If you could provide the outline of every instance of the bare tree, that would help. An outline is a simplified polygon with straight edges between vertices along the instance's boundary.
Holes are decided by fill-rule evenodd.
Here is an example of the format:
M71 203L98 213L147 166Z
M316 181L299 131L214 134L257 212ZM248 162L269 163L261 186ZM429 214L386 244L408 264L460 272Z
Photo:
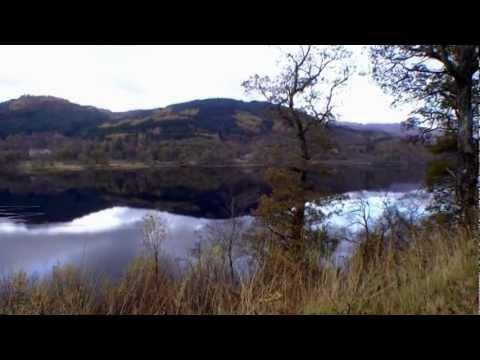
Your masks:
M202 234L200 234L201 241L206 241L208 246L218 246L221 254L223 265L227 262L227 265L231 282L234 283L237 279L235 271L235 262L236 250L240 250L241 245L240 242L245 226L243 219L239 217L241 209L245 207L246 203L251 201L248 196L236 195L232 186L228 186L226 193L223 194L223 200L220 206L227 217L224 221L217 221L207 224ZM202 246L200 244L196 246Z
M351 212L355 219L350 225L358 225L362 227L365 234L366 241L369 242L370 238L372 222L371 211L371 205L367 197L360 195L359 199L356 201L357 205Z
M167 227L165 221L161 218L152 214L148 214L150 215L145 216L143 224L143 245L148 255L152 256L155 266L155 279L158 280L159 272L159 266L161 247L162 242L166 239L167 233Z
M254 75L242 84L247 93L254 93L262 95L268 102L275 106L275 110L279 118L293 131L298 142L300 157L300 162L292 169L299 174L302 187L306 189L307 175L307 167L311 157L307 136L310 129L315 126L324 126L330 121L334 119L334 96L337 90L348 81L350 69L346 61L351 54L343 47L339 46L300 46L296 52L283 52L283 58L284 64L278 75L274 77ZM303 242L303 230L305 214L305 198L300 198L294 210L292 239L298 240L301 247Z

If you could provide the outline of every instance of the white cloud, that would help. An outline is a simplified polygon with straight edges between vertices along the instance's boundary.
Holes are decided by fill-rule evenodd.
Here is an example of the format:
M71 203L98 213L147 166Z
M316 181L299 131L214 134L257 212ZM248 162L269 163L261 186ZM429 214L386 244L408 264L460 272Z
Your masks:
M218 97L228 97L248 100L240 84L254 73L265 74L274 74L278 51L275 47L254 45L206 46L202 45L182 46L169 45L147 46L38 46L0 46L0 101L5 101L25 94L58 96L80 104L91 105L116 111L161 107L174 103L201 98ZM403 120L408 112L390 108L391 99L387 96L367 77L355 76L342 96L340 105L337 110L342 120L366 122L391 122ZM351 46L355 53L357 65L362 68L369 66L366 54L361 54L360 47Z

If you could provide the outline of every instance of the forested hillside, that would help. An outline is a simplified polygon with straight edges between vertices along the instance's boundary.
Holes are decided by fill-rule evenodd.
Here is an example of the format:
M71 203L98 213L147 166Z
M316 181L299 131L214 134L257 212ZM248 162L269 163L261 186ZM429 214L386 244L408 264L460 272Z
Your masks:
M280 163L289 161L288 157L296 154L291 151L274 151L294 147L288 128L277 116L272 106L265 102L246 102L230 99L210 99L193 101L150 110L139 110L117 113L89 106L78 105L63 99L47 96L24 96L0 104L0 159L5 163L30 158L32 149L48 150L50 160L93 162L99 164L111 160L133 160L145 162L172 162L210 164L221 164L235 161L251 163ZM428 155L422 146L408 143L405 138L388 131L356 128L350 124L334 123L326 129L312 132L314 146L313 161L337 161L387 163L423 163ZM282 153L282 158L277 157L277 153Z

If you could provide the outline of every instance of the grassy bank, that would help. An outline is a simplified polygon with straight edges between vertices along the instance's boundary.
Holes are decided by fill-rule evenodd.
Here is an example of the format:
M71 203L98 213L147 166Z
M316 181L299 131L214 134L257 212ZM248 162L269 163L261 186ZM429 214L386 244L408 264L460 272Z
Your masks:
M136 259L122 278L114 283L83 276L71 267L55 268L49 280L30 280L25 273L17 273L2 281L0 287L0 313L5 314L476 314L478 309L478 290L476 242L461 230L455 229L437 228L420 231L409 239L409 245L401 249L390 249L385 247L366 258L364 247L360 247L342 270L330 266L306 268L301 269L280 255L273 254L268 262L264 263L248 278L232 280L225 263L212 251L204 253L198 262L192 263L189 269L178 276L173 275L174 266L165 257L157 270L153 259L146 257Z

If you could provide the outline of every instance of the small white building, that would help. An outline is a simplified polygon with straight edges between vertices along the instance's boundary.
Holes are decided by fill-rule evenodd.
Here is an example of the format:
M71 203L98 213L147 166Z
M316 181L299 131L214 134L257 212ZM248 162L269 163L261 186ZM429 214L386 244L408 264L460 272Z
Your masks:
M46 157L52 154L52 151L48 149L38 149L32 148L31 150L30 148L28 153L30 158Z

